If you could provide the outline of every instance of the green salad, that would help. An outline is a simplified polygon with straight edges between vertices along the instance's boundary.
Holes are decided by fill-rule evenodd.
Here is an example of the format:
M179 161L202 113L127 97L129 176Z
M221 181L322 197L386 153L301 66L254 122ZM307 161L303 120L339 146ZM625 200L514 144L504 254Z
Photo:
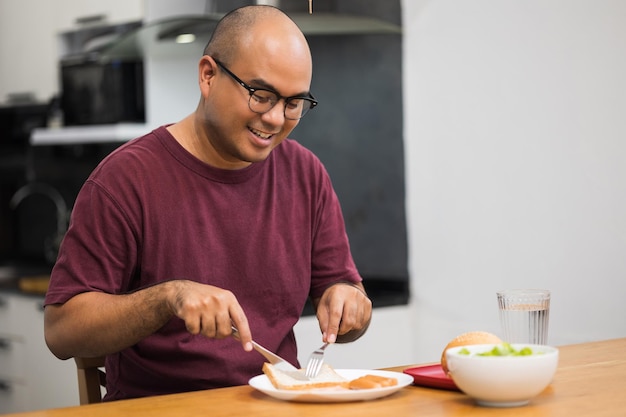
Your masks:
M504 342L504 343L495 346L490 350L485 352L477 353L476 352L475 356L527 356L535 354L530 347L524 347L520 349L516 349L512 347L509 343ZM472 353L466 348L462 348L458 354L469 355Z

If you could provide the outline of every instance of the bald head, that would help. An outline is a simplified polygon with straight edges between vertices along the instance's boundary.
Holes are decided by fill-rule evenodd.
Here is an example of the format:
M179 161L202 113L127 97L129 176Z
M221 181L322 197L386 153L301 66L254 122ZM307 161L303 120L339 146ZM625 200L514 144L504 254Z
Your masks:
M281 10L272 6L258 5L254 6L248 6L236 9L226 14L218 24L204 51L204 55L209 55L223 62L229 63L250 48L267 48L271 49L278 48L284 49L293 48L296 53L306 52L310 57L310 53L306 39L296 24Z

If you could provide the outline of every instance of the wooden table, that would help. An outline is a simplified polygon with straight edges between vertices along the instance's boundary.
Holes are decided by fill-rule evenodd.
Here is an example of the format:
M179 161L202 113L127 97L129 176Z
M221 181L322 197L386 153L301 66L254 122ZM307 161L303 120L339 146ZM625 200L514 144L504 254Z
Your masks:
M414 386L407 387L388 397L372 401L334 404L311 404L286 402L273 399L249 387L245 386L160 396L98 404L14 414L21 417L68 417L79 416L102 417L118 416L181 417L191 416L214 417L243 416L292 417L349 417L390 416L394 417L423 416L524 416L531 417L580 416L590 417L609 416L626 416L626 338L564 346L560 347L560 361L553 383L527 406L512 408L489 408L477 406L474 402L462 393ZM388 370L401 371L410 366L398 366Z

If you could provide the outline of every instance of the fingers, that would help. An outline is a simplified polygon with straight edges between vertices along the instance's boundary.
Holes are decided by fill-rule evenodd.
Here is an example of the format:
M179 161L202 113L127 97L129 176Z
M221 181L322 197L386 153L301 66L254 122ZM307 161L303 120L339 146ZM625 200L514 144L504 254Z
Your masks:
M252 336L245 313L232 292L216 287L189 281L181 281L177 283L170 302L171 307L175 315L184 321L187 330L192 334L200 334L207 337L220 339L228 337L232 334L232 325L237 328L243 348L247 351L252 350Z
M342 304L335 302L336 303L329 302L326 308L321 308L321 313L318 317L320 323L320 327L322 331L322 336L323 342L332 343L336 343L337 335L340 331L340 327L343 314Z
M245 315L242 310L239 314L232 314L232 323L231 327L233 326L237 329L238 337L245 351L250 351L253 349L252 342L252 337L248 322Z

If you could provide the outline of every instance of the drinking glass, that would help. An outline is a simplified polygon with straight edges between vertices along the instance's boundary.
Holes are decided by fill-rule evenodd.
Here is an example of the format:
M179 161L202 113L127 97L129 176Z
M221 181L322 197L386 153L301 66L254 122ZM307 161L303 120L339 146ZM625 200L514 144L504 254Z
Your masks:
M511 289L497 292L500 321L505 341L509 343L522 343L546 345L548 340L548 333L550 302L551 294L549 290L541 289Z

